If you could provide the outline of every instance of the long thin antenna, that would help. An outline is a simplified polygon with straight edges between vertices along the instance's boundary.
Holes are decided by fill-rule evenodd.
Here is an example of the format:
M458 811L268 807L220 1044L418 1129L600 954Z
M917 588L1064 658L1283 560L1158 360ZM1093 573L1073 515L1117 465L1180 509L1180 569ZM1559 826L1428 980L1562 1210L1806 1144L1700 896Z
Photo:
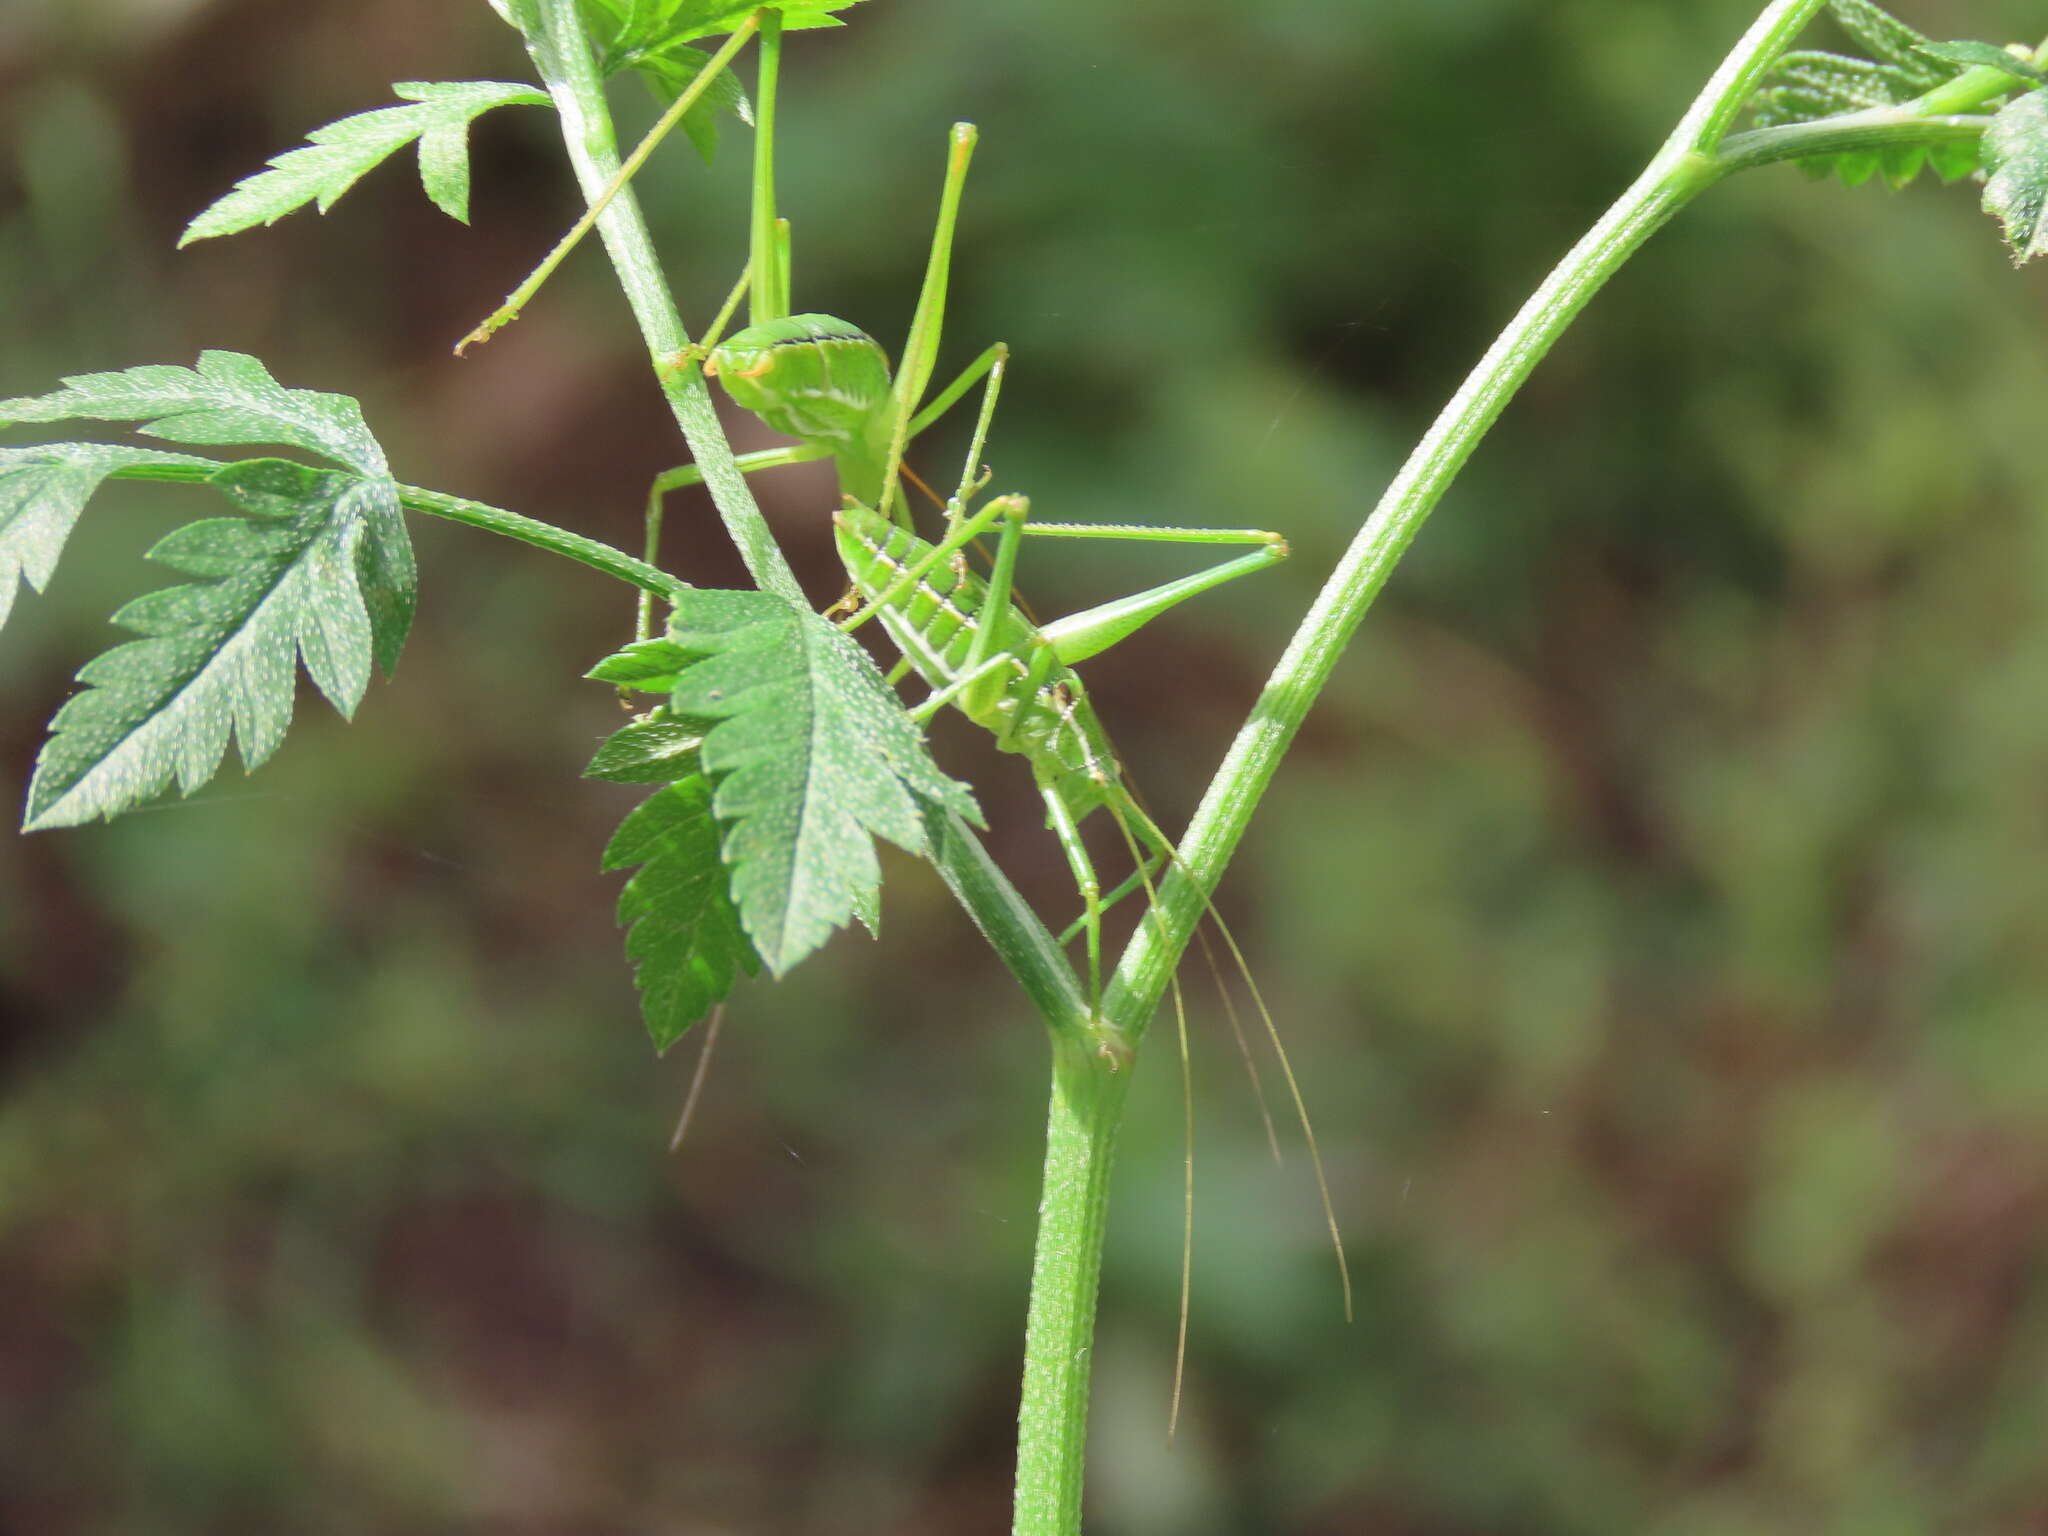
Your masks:
M577 244L587 235L607 206L628 183L671 130L698 101L756 29L762 16L775 15L779 27L780 12L763 11L744 20L643 138L604 189L544 259L492 314L454 346L455 355L462 356L468 347L487 341L502 327L511 322Z
M673 1154L679 1149L693 1120L723 1023L725 1005L721 1002L712 1009L705 1026L705 1036L680 1115L669 1145L669 1151Z
M1195 882L1207 913L1229 952L1255 1006L1281 1068L1305 1141L1342 1284L1346 1322L1354 1321L1353 1289L1348 1263L1319 1146L1295 1072L1275 1022L1239 945L1209 895ZM1128 806L1146 833L1185 875L1194 878L1171 841L1134 800Z
M1262 1075L1252 1054L1249 1040L1205 930L1197 927L1196 936L1251 1085L1256 1105L1275 1165L1284 1165L1284 1159L1264 1088Z
M1184 998L1176 973L1169 973L1169 984L1174 1007L1183 1089L1184 1200L1179 1309L1167 1437L1170 1443L1176 1434L1183 1393L1191 1303L1194 1203L1194 1118L1191 1056ZM1157 896L1148 869L1149 863L1120 808L1112 798L1104 801L1139 871L1148 902L1148 913L1157 912ZM1132 807L1142 817L1144 812L1132 802Z

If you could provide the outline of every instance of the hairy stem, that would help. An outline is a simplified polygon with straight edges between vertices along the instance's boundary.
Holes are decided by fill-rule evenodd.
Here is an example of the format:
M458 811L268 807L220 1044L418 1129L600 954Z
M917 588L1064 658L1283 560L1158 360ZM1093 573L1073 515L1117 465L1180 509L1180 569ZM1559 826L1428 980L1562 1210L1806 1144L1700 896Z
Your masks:
M1014 1518L1014 1536L1076 1536L1081 1528L1081 1502L1094 1319L1114 1149L1131 1077L1117 1058L1072 1037L1056 1037L1043 1186L1028 1315Z
M495 332L516 319L528 302L600 218L614 196L626 186L679 120L689 113L732 60L758 24L758 17L750 17L736 29L626 158L602 194L590 202L585 213L494 312L454 346L458 357L469 347L489 340Z
M1180 846L1182 857L1166 876L1155 920L1140 926L1110 983L1104 1012L1135 1038L1155 1011L1171 973L1203 913L1205 892L1212 891L1283 756L1357 626L1419 529L1502 410L1587 302L1665 220L1727 172L1715 155L1721 138L1769 68L1820 7L1824 0L1776 0L1752 24L1641 175L1554 268L1473 369L1410 456L1361 528L1295 634L1213 780Z
M1727 138L1715 158L1727 173L1807 157L1879 150L1905 145L1937 146L1978 141L1992 120L1989 116L1973 115L1917 116L1898 108L1883 108L1755 130Z
M596 224L648 347L658 380L723 521L758 587L801 604L803 595L758 509L726 439L699 368L670 366L690 344L632 189L624 185L601 214ZM947 884L1041 1010L1054 1033L1076 1030L1087 1018L1070 967L1053 940L963 822L948 817L943 836L933 837L933 855ZM538 0L518 12L532 21L526 33L531 56L562 120L565 142L586 202L605 196L620 168L615 132L577 0Z
M398 486L400 502L407 510L447 519L508 537L579 562L661 598L672 600L688 584L647 563L609 545L502 508L414 486Z
M596 223L654 363L657 379L728 531L758 586L792 601L803 602L803 594L758 510L717 418L704 377L696 368L666 366L690 344L631 186L619 189ZM570 160L586 201L594 203L608 192L620 169L616 135L577 0L540 0L538 27L528 36L529 52L558 111Z
M1424 520L1515 392L1589 299L1673 213L1726 173L1713 154L1745 100L1824 0L1778 0L1766 8L1722 64L1644 172L1541 284L1448 403L1367 520L1304 619L1214 778L1151 913L1127 947L1108 988L1100 1027L1106 1038L1135 1042L1143 1033L1245 827L1345 645ZM1077 1387L1085 1387L1115 1122L1122 1110L1127 1073L1114 1072L1115 1058L1056 1044L1055 1093L1030 1314L1015 1526L1016 1536L1078 1536L1086 1402Z

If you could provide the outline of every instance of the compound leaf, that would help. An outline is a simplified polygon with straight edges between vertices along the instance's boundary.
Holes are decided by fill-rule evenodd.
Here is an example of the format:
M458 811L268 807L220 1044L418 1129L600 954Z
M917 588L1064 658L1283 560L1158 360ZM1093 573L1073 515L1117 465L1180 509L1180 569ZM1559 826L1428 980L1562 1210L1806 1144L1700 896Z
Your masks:
M244 354L209 349L200 354L196 368L156 365L67 377L61 388L46 395L0 401L0 425L82 418L140 422L139 431L168 440L204 444L281 444L303 448L371 477L388 476L386 459L364 420L358 403L349 396L281 387L259 360Z
M681 127L705 163L712 163L720 137L719 118L728 113L751 126L753 120L750 103L730 69L722 70L710 83L702 97L682 116ZM637 52L622 59L614 68L634 68L646 78L664 105L673 103L696 78L712 57L708 52L678 43Z
M1923 90L1941 82L1955 72L1931 63L1925 52L1931 40L1868 0L1830 0L1829 8L1837 23L1872 55L1897 67L1918 81Z
M1859 58L1802 49L1782 55L1751 102L1759 128L1809 122L1844 114L1904 105L1983 60L1983 52L2009 57L1987 44L1936 44L1867 0L1830 0L1836 21L1876 58ZM1976 145L1948 143L1937 145L1900 144L1866 151L1808 156L1793 163L1815 180L1835 174L1852 187L1880 174L1893 187L1903 187L1927 167L1949 181L1978 169ZM2014 60L2012 72L2018 77L2024 67Z
M1990 173L1985 186L1983 207L2000 220L2017 265L2048 252L2048 223L2043 220L2044 201L2048 201L2048 89L2029 93L2007 105L1995 117L1983 136L1983 162Z
M82 508L106 478L121 469L142 465L192 466L209 472L217 467L215 461L172 452L94 443L56 443L23 448L0 448L0 626L5 624L21 580L38 592L44 591Z
M376 549L381 487L356 475L272 459L224 466L209 478L243 514L201 521L170 534L149 557L198 580L143 596L116 613L114 621L142 635L94 658L78 675L85 688L58 711L31 784L24 826L33 830L113 817L172 785L187 794L213 776L233 735L246 768L254 769L276 749L291 719L296 658L343 716L351 715L369 680L374 650L374 609L409 602L409 595L376 590L390 579L389 563Z
M202 444L282 444L302 448L352 470L349 504L368 534L358 546L377 662L388 673L396 663L412 618L416 572L397 494L383 450L369 430L358 403L348 396L280 386L257 359L243 354L212 350L201 353L195 368L152 364L122 371L73 376L48 395L0 401L0 425L81 418L136 421L143 433L173 441ZM225 489L239 483L214 481Z
M634 643L597 664L585 677L650 693L672 693L683 671L697 657L669 638L660 637Z
M658 708L646 718L635 720L609 737L584 771L586 777L621 783L670 783L699 771L697 754L705 729L705 723L674 718L666 709Z
M932 801L979 823L979 812L966 788L942 774L865 652L829 622L770 593L693 590L680 595L668 638L696 659L682 672L670 705L678 715L714 721L700 748L704 768L716 786L713 808L724 830L723 855L743 925L768 969L780 976L853 916L873 913L880 872L871 839L878 836L916 854L926 851L919 799Z
M582 8L609 57L618 58L734 31L760 8L780 10L785 30L843 25L832 13L846 9L860 0L582 0Z
M2016 79L2048 87L2048 75L2027 60L1987 42L1966 40L1925 46L1924 51L1936 58L1965 67L1989 67L2011 75Z
M322 214L367 172L417 138L422 183L429 197L449 216L467 223L470 178L466 138L471 121L487 110L513 104L548 105L548 95L530 85L488 81L466 82L400 82L391 89L409 105L375 109L344 118L311 131L306 146L282 152L194 218L180 237L179 246L273 222L312 201Z
M758 974L761 961L740 925L720 857L718 827L711 810L713 788L701 774L689 773L662 788L628 816L603 853L603 868L608 871L639 866L620 895L616 917L629 930L625 950L634 967L644 1021L657 1051L665 1051L730 990L739 972Z

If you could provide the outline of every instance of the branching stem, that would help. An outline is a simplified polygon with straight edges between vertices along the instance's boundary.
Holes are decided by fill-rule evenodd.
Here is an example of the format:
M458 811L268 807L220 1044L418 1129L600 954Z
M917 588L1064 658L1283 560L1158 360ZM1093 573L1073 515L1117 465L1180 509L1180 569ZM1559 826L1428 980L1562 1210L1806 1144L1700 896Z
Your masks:
M655 252L638 202L629 184L617 190L596 223L648 349L654 372L722 519L758 587L798 603L805 600L746 483L715 413L701 369L666 366L691 344ZM934 828L933 851L942 876L1054 1030L1085 1030L1087 1012L1070 966L1044 926L964 824L948 816ZM568 152L586 200L594 202L610 190L620 168L614 129L578 0L537 0L527 38L530 53L560 115Z
M1362 527L1295 634L1214 778L1184 838L1151 917L1140 925L1108 985L1101 1028L1112 1038L1135 1044L1151 1017L1255 808L1349 639L1426 518L1516 391L1590 298L1669 217L1727 172L1715 154L1744 102L1824 0L1776 0L1753 22L1645 170L1542 283L1447 404ZM1078 1536L1088 1349L1099 1276L1100 1236L1087 1223L1102 1220L1114 1131L1097 1118L1121 1113L1125 1063L1103 1052L1077 1052L1057 1041L1053 1114L1027 1341L1015 1536ZM1039 1409L1052 1402L1067 1416L1050 1422Z

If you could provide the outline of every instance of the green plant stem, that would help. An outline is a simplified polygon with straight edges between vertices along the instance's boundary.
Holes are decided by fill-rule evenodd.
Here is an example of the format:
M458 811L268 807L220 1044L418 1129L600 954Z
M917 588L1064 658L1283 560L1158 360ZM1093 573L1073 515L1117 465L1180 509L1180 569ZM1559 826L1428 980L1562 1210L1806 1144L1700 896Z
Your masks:
M775 200L775 150L783 18L779 11L763 10L757 14L762 39L754 106L755 124L754 193L749 236L750 324L781 318L787 310L785 279L780 269Z
M1421 526L1505 406L1586 303L1646 240L1685 204L1728 173L1715 154L1721 138L1773 63L1820 7L1824 0L1778 0L1764 10L1715 73L1645 170L1542 282L1448 402L1370 514L1295 634L1213 780L1180 845L1182 858L1168 873L1153 920L1139 926L1109 986L1104 1012L1135 1040L1157 1007L1174 966L1203 914L1205 894L1213 888L1288 747L1352 634Z
M706 63L625 160L601 195L589 203L584 214L494 312L453 347L459 357L471 346L487 341L501 328L515 319L543 284L596 223L617 193L623 189L665 138L670 130L692 109L744 45L758 24L758 17L748 17Z
M1134 1044L1143 1033L1226 865L1268 784L1354 630L1429 513L1514 393L1588 300L1668 217L1726 173L1713 152L1763 76L1824 0L1776 0L1750 26L1643 173L1542 283L1452 398L1373 511L1304 619L1214 778L1151 913L1125 951L1106 994L1102 1030ZM1113 1058L1056 1043L1055 1092L1029 1322L1014 1531L1017 1536L1079 1536L1086 1387L1110 1160L1127 1077Z
M1027 1322L1027 1347L1020 1403L1015 1525L1016 1536L1069 1536L1079 1532L1096 1291L1098 1287L1114 1149L1131 1078L1122 1061L1072 1035L1056 1036L1042 1194Z
M728 532L757 586L796 603L805 599L757 507L717 419L705 379L698 369L665 365L690 345L632 187L620 189L598 219L597 227L648 348L659 383ZM602 198L620 170L615 131L577 0L540 0L537 28L528 36L529 52L558 111L570 160L587 203Z
M1937 146L1978 141L1993 119L1979 115L1915 116L1899 108L1880 109L1754 130L1725 139L1715 158L1726 173L1815 156L1873 151L1905 145Z
M1726 173L1782 161L1916 144L1931 146L1978 141L1992 120L1978 111L2002 95L2035 89L2032 81L1988 65L1971 67L1909 102L1793 124L1779 125L1728 137L1717 146L1715 157ZM2048 53L2048 41L2033 53L2037 66Z
M411 511L439 517L505 536L577 562L668 600L689 585L610 545L508 510L415 486L400 484L396 488L401 505ZM208 484L217 471L197 465L140 465L120 467L110 478L186 484Z
M536 548L569 558L669 601L689 585L647 563L609 545L505 509L427 489L401 484L398 488L401 503L407 510L447 519L524 542Z

